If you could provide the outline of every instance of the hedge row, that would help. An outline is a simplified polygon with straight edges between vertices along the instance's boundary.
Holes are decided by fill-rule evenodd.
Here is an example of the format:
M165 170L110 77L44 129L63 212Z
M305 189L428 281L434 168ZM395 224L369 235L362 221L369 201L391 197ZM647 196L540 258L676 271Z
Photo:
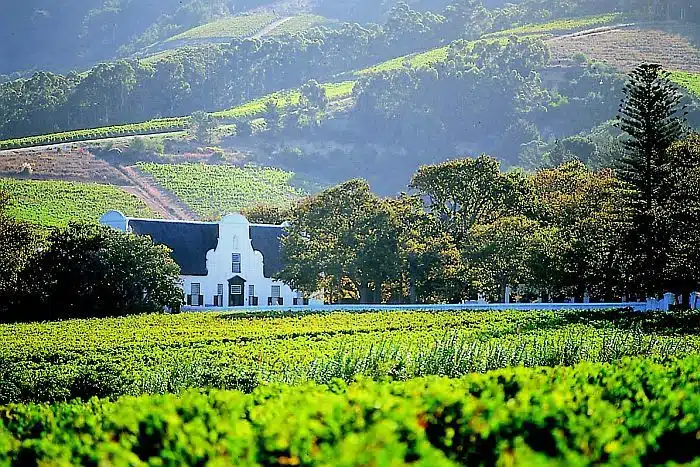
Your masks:
M457 465L587 465L591 464L636 465L700 462L700 356L676 360L626 359L615 364L582 364L568 368L508 369L456 379L432 377L392 383L361 380L349 385L337 380L327 385L265 386L248 395L236 391L187 392L176 395L128 397L112 402L98 399L53 405L12 405L0 408L0 463L68 465L345 465Z

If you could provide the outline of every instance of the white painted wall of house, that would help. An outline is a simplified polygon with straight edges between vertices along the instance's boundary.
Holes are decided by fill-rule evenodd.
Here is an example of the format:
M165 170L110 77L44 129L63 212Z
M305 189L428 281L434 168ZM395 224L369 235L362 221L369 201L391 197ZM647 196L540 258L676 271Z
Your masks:
M223 284L223 305L228 309L229 301L229 279L237 275L242 277L246 282L243 288L244 300L244 306L251 306L252 302L248 286L253 285L261 307L268 306L268 297L272 297L272 286L279 286L284 307L293 305L295 298L303 298L302 294L281 282L264 276L264 259L262 253L253 249L248 220L240 214L230 214L221 219L219 223L219 239L216 249L208 251L206 257L207 276L197 276L181 275L182 285L185 296L192 294L192 284L199 284L203 302L200 306L187 308L205 308L214 306L214 297L218 295L218 285ZM129 218L117 211L111 211L102 216L100 223L122 231L127 231ZM232 253L239 253L241 257L241 273L232 272ZM321 305L322 301L312 299L310 304Z
M285 305L291 305L294 298L301 298L300 294L281 282L265 277L263 272L264 262L263 254L253 249L249 231L250 224L245 217L239 214L233 214L223 217L219 224L219 239L217 248L207 253L206 263L208 276L182 276L185 294L191 294L192 283L199 283L205 306L214 306L214 297L217 293L219 284L223 284L224 294L224 305L228 307L229 289L229 279L237 275L245 279L244 294L244 305L248 306L252 304L249 293L249 285L255 285L255 294L259 299L259 305L266 306L268 302L268 297L272 297L272 286L280 286L280 294ZM239 253L241 257L241 273L232 272L232 253Z

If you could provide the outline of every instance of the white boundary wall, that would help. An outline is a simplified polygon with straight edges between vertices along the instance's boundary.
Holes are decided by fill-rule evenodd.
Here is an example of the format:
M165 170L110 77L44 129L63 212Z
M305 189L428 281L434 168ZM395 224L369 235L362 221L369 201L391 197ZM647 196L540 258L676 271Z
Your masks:
M181 311L199 311L251 313L260 313L273 311L284 312L330 312L341 311L352 312L375 311L400 312L417 311L497 311L518 310L522 311L549 310L574 310L587 311L629 308L637 312L654 311L668 311L668 306L664 307L664 300L651 300L644 302L592 303L503 303L493 304L475 303L459 304L425 305L416 304L412 305L328 305L306 306L278 306L270 307L264 306L249 308L217 308L183 307Z

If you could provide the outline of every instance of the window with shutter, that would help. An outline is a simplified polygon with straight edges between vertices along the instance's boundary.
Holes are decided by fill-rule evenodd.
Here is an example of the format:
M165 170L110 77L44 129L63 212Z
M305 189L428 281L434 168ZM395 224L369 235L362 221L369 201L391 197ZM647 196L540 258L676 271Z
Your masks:
M232 256L232 273L236 273L240 274L241 272L241 254L239 253L233 253Z

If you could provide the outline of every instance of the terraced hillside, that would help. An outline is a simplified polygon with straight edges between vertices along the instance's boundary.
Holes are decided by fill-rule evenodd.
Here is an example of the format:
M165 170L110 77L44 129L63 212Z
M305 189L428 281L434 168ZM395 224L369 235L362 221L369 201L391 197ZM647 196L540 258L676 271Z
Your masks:
M304 195L301 190L292 186L293 173L271 168L262 168L249 166L243 167L197 164L171 164L139 163L138 168L143 172L153 177L156 183L174 194L203 219L217 219L226 214L239 211L243 208L262 203L281 205L288 205Z
M6 191L10 195L11 203L9 214L19 219L46 226L66 226L70 221L87 222L96 222L103 213L112 209L117 209L130 216L160 217L147 207L144 202L118 187L108 185L62 181L21 180L0 178L0 190Z
M616 24L625 19L617 15L602 15L568 20L560 20L534 25L529 25L485 35L484 40L504 42L510 34L522 37L537 37L545 39L552 51L554 62L567 61L576 54L584 54L590 58L605 61L625 71L644 60L662 63L669 69L694 73L700 72L700 51L684 36L657 28L641 28ZM139 124L109 127L50 135L45 135L15 140L0 141L0 149L22 147L65 141L84 141L99 137L109 137L133 134L170 132L175 136L187 123L187 118L167 118ZM344 100L351 97L356 77L398 69L404 66L423 67L446 60L448 47L441 47L392 59L367 68L346 73L343 81L323 84L330 102ZM294 89L269 94L233 108L212 113L215 118L223 120L260 117L268 101L275 100L283 107L298 102L299 93ZM173 51L166 51L144 60L148 61ZM692 80L682 79L679 83L692 85ZM582 31L583 27L593 27Z
M104 160L99 159L89 152L83 149L28 149L8 151L2 154L0 158L0 176L11 178L56 179L74 181L89 181L119 185L129 185L128 181L118 169Z
M554 60L565 60L576 54L583 54L590 58L608 63L622 71L628 71L643 61L658 63L670 70L678 70L695 73L700 72L700 49L694 46L689 39L681 35L666 31L659 27L624 27L585 34L573 35L567 35L547 40Z

